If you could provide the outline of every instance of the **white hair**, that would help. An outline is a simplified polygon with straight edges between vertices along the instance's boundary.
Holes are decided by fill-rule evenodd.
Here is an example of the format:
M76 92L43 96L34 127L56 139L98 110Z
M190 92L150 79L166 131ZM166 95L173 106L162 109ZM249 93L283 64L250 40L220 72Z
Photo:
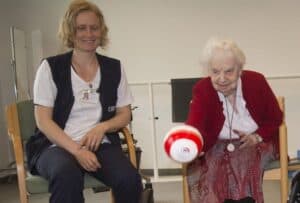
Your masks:
M230 51L232 53L236 60L239 67L239 68L243 68L244 65L246 60L245 56L243 52L237 45L235 42L229 39L221 39L217 38L213 37L215 38L210 38L207 42L203 50L201 61L202 65L207 68L210 68L210 64L212 59L214 55L216 50Z

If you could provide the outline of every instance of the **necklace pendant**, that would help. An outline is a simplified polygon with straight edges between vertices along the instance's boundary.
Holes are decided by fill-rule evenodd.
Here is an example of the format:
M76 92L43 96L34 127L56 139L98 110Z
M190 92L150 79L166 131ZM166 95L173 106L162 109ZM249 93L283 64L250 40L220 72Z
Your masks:
M227 148L227 151L232 152L235 150L235 147L233 143L229 143L226 148Z

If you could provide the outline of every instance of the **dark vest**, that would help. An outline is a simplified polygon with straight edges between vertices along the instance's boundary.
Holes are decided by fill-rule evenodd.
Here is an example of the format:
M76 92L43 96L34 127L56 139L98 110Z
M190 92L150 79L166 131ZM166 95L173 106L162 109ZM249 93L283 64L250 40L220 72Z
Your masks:
M51 69L52 77L57 89L57 94L54 105L53 112L53 120L63 129L64 129L74 102L74 97L72 89L71 76L71 63L72 51L67 53L47 58L49 64ZM101 80L97 91L100 95L99 99L102 107L102 117L99 122L108 120L115 116L116 111L117 91L121 76L120 61L101 55L97 54L98 63L100 64L100 72ZM35 166L36 162L43 150L52 144L42 132L37 128L35 133L28 141L26 145L26 151L28 164L28 168L30 169L31 173L36 174ZM114 144L120 145L120 139L117 132L115 133L110 133L106 134L111 143Z

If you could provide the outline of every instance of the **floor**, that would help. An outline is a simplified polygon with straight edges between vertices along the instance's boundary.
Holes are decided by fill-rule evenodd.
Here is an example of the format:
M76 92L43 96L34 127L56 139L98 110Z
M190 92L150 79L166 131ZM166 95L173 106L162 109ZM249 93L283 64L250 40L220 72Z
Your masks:
M180 181L174 182L165 182L153 183L155 203L182 203L182 185ZM0 203L19 203L18 194L18 190L16 181L12 180L8 184L7 181L0 183ZM275 181L265 181L263 186L264 186L265 203L280 203L280 197L279 182ZM106 203L110 203L109 199L110 195L108 192L100 193L95 193L91 190L85 190L84 192L86 199L86 203L101 202ZM49 194L45 194L43 195L35 195L30 198L30 203L47 203L48 201Z

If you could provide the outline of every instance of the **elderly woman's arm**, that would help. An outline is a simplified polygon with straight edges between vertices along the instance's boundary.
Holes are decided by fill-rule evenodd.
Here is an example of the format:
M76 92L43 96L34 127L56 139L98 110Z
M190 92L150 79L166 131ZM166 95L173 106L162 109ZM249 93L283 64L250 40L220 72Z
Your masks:
M273 137L278 135L278 130L280 125L281 125L283 118L283 114L278 104L277 99L268 83L267 82L265 78L264 77L260 84L261 90L260 96L261 98L261 103L263 110L263 112L261 116L257 131L255 133L262 137L264 141L269 141L275 138Z

